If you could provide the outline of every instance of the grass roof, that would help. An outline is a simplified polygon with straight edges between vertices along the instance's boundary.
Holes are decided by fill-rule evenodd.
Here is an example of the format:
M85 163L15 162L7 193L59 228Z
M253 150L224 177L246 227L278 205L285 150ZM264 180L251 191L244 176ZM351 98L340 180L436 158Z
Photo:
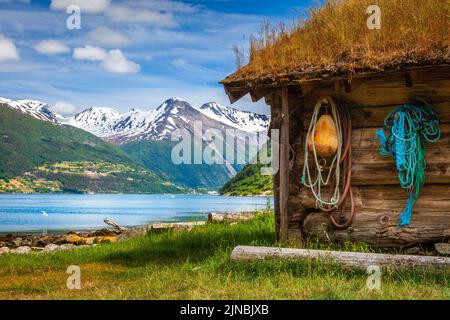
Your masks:
M246 85L267 84L290 80L304 80L334 76L345 76L365 72L389 71L411 67L445 65L450 64L450 0L327 0L324 5L309 9L306 19L301 19L290 27L282 25L274 27L264 23L257 37L251 37L249 52L249 63L242 67L221 82L227 85ZM381 10L381 30L369 30L366 23L369 16L366 9L371 5L378 5Z

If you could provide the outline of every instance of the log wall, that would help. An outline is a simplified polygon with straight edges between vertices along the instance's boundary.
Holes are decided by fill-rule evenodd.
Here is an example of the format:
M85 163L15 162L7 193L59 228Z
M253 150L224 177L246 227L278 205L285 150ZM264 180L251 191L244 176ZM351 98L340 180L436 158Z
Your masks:
M401 73L380 77L356 81L351 86L343 87L339 82L331 83L321 83L313 89L305 90L299 85L290 88L290 168L289 172L290 188L287 207L289 220L289 229L292 234L304 234L337 241L361 241L377 247L404 247L424 243L441 241L450 239L450 68L443 68L438 72L425 72L415 73L411 81L405 81L405 74ZM329 95L342 102L349 108L352 117L353 181L357 206L353 225L345 230L337 230L331 226L328 214L317 211L311 195L301 187L301 177L303 168L304 142L312 111L317 99L324 95ZM408 195L399 185L394 161L381 156L378 151L379 147L375 132L382 127L385 116L395 108L404 103L412 102L414 97L420 97L428 101L439 114L441 119L442 138L438 143L426 145L427 153L426 185L423 189L419 203L415 206L411 225L406 227L397 227L397 220L406 203ZM272 103L272 113L280 109L279 103ZM273 101L277 101L278 93L274 93ZM278 128L275 120L271 128ZM279 179L275 176L275 189Z

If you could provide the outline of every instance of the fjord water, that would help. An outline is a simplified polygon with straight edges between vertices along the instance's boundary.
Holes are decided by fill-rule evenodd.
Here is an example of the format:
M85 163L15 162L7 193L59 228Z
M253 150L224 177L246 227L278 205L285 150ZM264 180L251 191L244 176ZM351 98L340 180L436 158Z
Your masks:
M0 233L9 233L42 232L97 229L105 227L103 219L107 218L114 221L123 226L133 226L144 225L151 222L170 222L206 220L208 212L241 211L248 211L265 209L267 198L263 197L231 197L208 195L115 195L111 194L105 195L100 194L92 195L65 194L33 195L0 194Z

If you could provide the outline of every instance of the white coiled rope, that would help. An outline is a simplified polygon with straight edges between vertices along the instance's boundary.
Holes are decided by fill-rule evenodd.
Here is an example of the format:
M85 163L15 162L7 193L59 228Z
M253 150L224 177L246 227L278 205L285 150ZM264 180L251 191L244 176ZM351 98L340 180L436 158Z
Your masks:
M337 207L340 200L340 189L339 185L340 177L340 168L343 140L343 136L341 123L336 103L331 97L321 97L315 105L305 142L305 153L303 170L302 183L311 190L315 198L317 208L322 208L325 206ZM337 130L338 142L338 148L329 168L328 173L324 174L325 167L326 163L322 165L317 154L314 139L316 126L323 104L327 104L331 107L331 112L335 126ZM330 185L331 176L334 171L336 181L333 193L332 194L331 199L324 199L322 192L322 186L326 186ZM312 178L309 163L310 153L308 147L308 142L311 136L312 150L314 162L316 169L316 176L315 180Z

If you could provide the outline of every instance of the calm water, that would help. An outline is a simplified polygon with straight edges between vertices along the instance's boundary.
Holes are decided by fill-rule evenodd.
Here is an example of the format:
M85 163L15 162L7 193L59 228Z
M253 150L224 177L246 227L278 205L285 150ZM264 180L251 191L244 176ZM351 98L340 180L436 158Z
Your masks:
M228 197L204 195L65 195L18 195L0 194L0 233L17 232L40 232L95 229L105 227L103 220L106 217L124 226L133 226L142 225L152 222L169 222L199 220L206 220L208 212L239 211L246 211L258 209L263 209L266 205L266 197Z

